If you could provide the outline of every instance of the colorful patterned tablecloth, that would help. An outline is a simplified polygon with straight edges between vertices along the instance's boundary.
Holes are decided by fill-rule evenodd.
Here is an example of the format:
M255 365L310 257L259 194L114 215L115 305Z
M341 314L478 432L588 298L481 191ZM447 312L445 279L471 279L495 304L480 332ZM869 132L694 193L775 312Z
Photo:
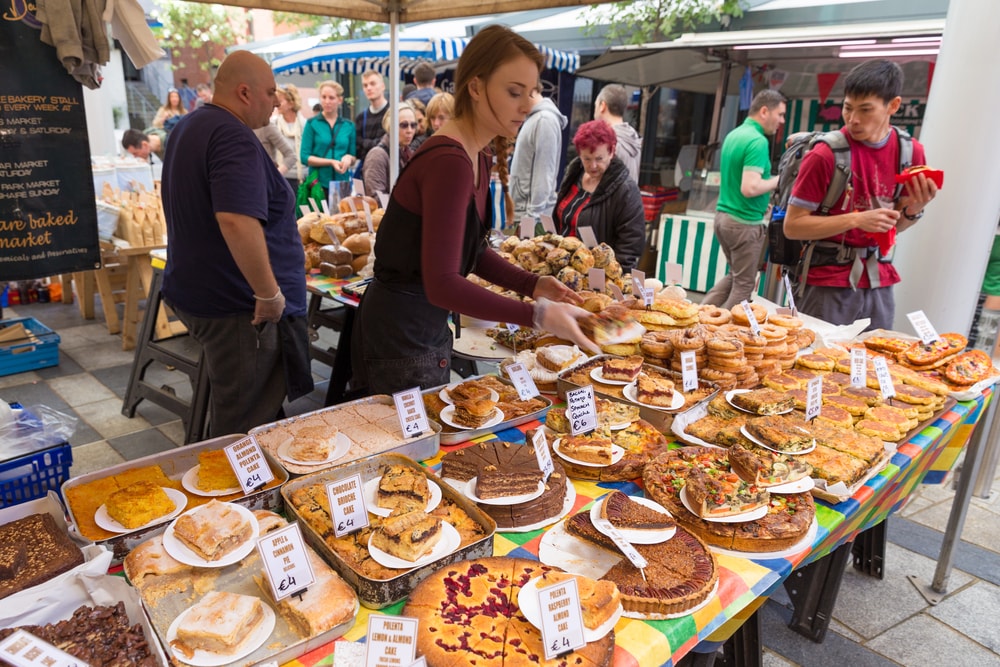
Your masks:
M917 485L934 470L940 458L952 450L961 450L992 395L988 390L978 400L958 403L898 449L885 469L863 485L849 500L833 505L817 500L818 531L813 546L791 557L752 560L728 555L717 555L720 572L719 593L703 608L688 616L667 621L643 621L623 619L616 625L615 667L642 667L669 666L704 640L718 641L728 636L794 569L823 557L864 530L884 520L892 512L898 509ZM311 667L333 664L335 647L343 641L364 641L369 611L363 607L354 626L341 640L323 646L289 663L290 667ZM494 542L494 554L536 559L543 530L524 533L497 533ZM602 483L573 481L577 496L572 512L587 508L596 499L616 488L634 495L642 490L634 482ZM474 441L479 442L498 438L511 442L524 442L524 432L539 425L538 421L512 429L507 429ZM472 444L442 446L442 453L424 464L438 471L442 454ZM403 603L378 611L385 614L399 614Z

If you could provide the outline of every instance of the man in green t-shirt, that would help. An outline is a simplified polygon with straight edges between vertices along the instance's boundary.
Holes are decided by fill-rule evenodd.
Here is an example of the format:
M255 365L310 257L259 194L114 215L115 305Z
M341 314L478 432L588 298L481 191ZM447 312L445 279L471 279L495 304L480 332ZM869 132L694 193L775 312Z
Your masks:
M771 175L770 138L784 122L786 109L785 97L777 91L764 89L753 98L748 115L743 124L729 133L723 143L720 161L721 181L720 192L714 224L714 232L729 264L729 273L713 286L703 299L703 303L728 308L750 298L754 289L761 256L767 239L765 219L769 201L769 194L777 187L778 177Z

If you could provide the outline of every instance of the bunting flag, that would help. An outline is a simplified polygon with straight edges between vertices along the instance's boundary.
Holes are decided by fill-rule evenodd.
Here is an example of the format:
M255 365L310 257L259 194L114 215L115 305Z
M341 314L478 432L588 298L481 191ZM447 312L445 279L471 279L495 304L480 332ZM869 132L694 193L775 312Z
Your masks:
M819 94L819 100L821 105L826 102L834 86L840 75L840 72L826 72L822 73L817 73L817 82Z
M928 63L927 84L927 93L929 97L929 94L936 63L932 61Z

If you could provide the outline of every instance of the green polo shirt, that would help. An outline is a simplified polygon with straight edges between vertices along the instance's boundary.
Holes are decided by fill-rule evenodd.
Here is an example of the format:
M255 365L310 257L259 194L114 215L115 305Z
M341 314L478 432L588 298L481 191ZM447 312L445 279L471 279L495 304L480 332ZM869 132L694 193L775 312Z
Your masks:
M744 120L743 124L729 133L723 143L720 160L721 183L717 209L743 222L750 224L763 224L770 197L770 192L751 198L743 196L740 189L744 171L756 171L765 180L771 177L771 164L768 140L760 124L749 116Z

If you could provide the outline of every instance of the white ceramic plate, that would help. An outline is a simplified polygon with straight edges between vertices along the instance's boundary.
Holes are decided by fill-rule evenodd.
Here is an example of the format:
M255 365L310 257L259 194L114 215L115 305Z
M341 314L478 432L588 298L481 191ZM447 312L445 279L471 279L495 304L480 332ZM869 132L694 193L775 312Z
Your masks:
M185 508L187 504L187 498L182 491L166 487L161 487L169 498L174 502L175 506L174 510L143 525L135 528L127 528L111 517L107 512L106 505L102 504L95 512L94 520L99 527L110 532L119 533L127 533L142 530L170 520L178 516Z
M498 528L496 532L517 533L523 533L541 529L559 522L572 511L576 500L576 493L575 488L572 482L567 482L566 489L566 493L563 500L563 505L558 515L540 521L532 524L510 528Z
M618 528L618 532L629 542L635 544L657 544L671 539L676 534L676 527L655 531L634 530ZM596 530L603 532L601 528L602 522L597 521L601 518L601 509L608 496L593 502L590 512L591 520ZM654 501L643 497L629 496L631 500L671 518L670 512Z
M455 408L454 405L450 405L441 410L440 414L441 420L452 427L464 430L477 430L492 427L504 421L504 415L498 408L494 410L493 416L485 422L479 426L473 427L465 426L458 423L453 420L453 416Z
M538 598L538 587L547 585L539 576L524 584L518 593L518 607L528 621L541 631L542 616ZM623 608L620 603L617 609L608 620L596 628L592 629L584 627L584 637L587 643L598 641L610 632L621 617L623 612Z
M276 450L277 456L284 461L297 465L308 466L315 466L322 465L333 462L344 456L350 449L353 443L345 434L338 432L335 438L335 444L328 457L321 460L313 460L297 459L290 455L289 452L294 440L293 438L286 439Z
M196 567L219 568L238 562L254 550L259 533L259 525L252 511L240 505L230 503L231 507L250 521L252 531L250 537L240 546L218 560L212 561L205 560L182 543L174 534L174 528L176 520L169 525L163 535L163 545L168 554L181 563ZM194 508L188 512L194 512L201 508Z
M475 502L490 505L512 505L527 502L539 497L544 493L545 488L545 484L541 479L538 483L537 489L533 492L519 495L485 499L481 498L477 495L477 478L474 477L466 483L466 485L462 491L464 495Z
M166 637L167 641L167 647L175 660L196 667L215 667L232 663L248 655L265 643L274 630L276 619L275 613L267 604L262 602L263 610L263 618L255 630L247 636L234 653L219 653L197 649L192 658L186 658L178 651L172 649L169 644L176 639L178 628L187 614L191 611L191 607L181 612L169 626Z
M752 560L764 560L791 557L811 547L816 538L818 531L818 520L814 517L811 525L806 534L797 543L786 549L772 552L742 552L709 545L709 549L718 554L728 555L746 558Z
M637 396L637 387L635 382L626 385L623 389L623 394L632 402L645 407L663 411L668 411L677 410L684 406L685 402L684 394L673 390L671 406L660 406L654 405L640 401Z
M560 448L561 442L561 437L553 443L553 449L559 457L569 462L580 466L601 468L607 466L603 464L581 461L563 453ZM625 451L622 447L613 444L612 448L611 463L607 465L613 465L621 461L624 456Z
M810 491L815 487L815 482L813 478L807 476L799 480L765 488L771 493L784 494L804 493Z
M377 492L381 477L380 476L364 482L362 491L366 506L369 512L378 516L387 517L391 514L392 508L387 508L379 507L377 503ZM425 511L430 512L438 506L442 498L441 488L432 480L428 479L429 498Z
M426 565L447 555L459 547L461 543L461 537L457 530L447 522L442 521L442 536L431 552L425 556L412 562L391 555L376 547L371 544L371 537L369 540L368 549L372 559L385 567L400 569L410 569Z
M442 388L439 392L439 397L446 403L450 405L454 404L454 400L450 396L450 391L461 383L454 383ZM495 402L499 400L499 394L494 390L490 389L490 400Z
M626 385L633 381L631 380L626 381L607 379L604 376L602 366L598 366L590 372L590 377L601 383L613 385Z
M227 489L213 490L209 491L203 490L198 487L198 482L200 470L200 464L188 470L182 478L182 485L185 490L195 495L206 497L215 497L234 494L242 491L242 487L237 486Z
M769 506L770 505L766 504L752 511L734 515L722 517L700 517L707 521L722 523L739 523L751 521L762 518L767 515ZM690 501L687 494L687 487L685 486L681 491L680 498L685 507L695 516L699 516L698 512L694 509L694 505Z
M732 397L739 394L748 393L751 389L734 389L727 392L725 396L728 403L733 407L743 412L760 416L753 412L733 403ZM794 410L794 406L776 414L788 414Z
M814 439L812 445L804 449L797 451L783 451L767 444L756 438L749 433L745 426L741 426L740 432L752 442L771 451L778 453L790 455L799 455L806 454L813 451L817 447Z

